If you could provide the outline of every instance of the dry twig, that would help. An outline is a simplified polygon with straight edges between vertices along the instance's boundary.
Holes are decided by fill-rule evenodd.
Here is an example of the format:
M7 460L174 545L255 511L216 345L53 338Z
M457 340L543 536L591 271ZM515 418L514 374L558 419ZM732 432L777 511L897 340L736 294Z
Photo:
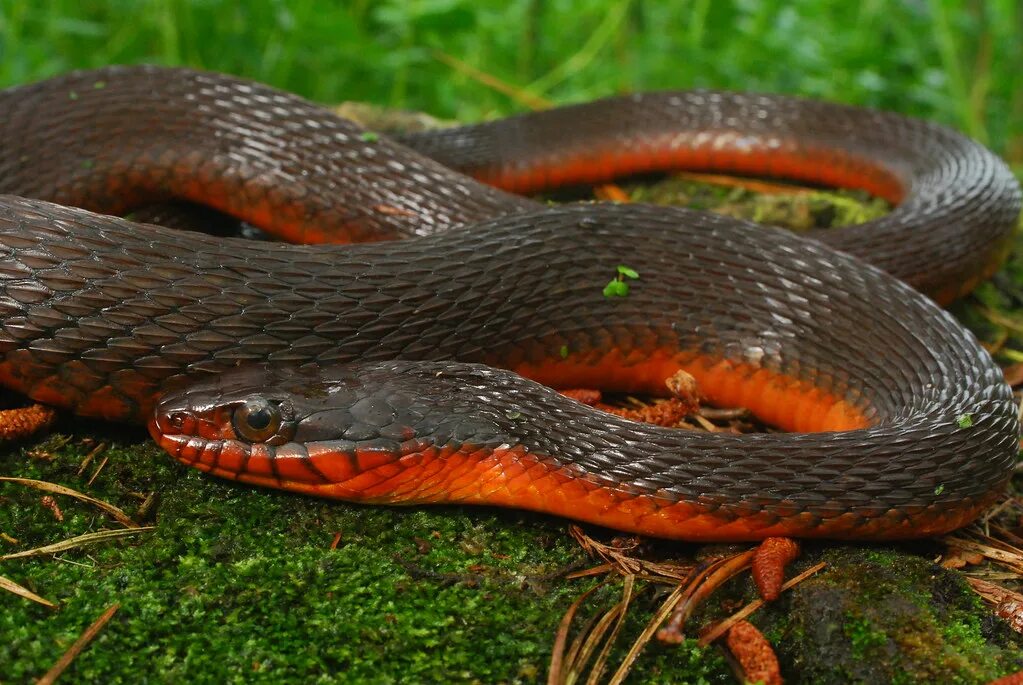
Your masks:
M78 476L82 476L93 459L99 454L107 449L107 442L100 442L85 456L80 464L77 474Z
M967 581L976 593L982 597L985 601L992 605L996 614L1008 622L1015 631L1023 633L1023 595L982 579L967 576Z
M684 639L682 631L686 621L698 605L726 582L750 566L755 555L755 550L748 551L718 560L701 571L685 584L686 591L682 595L667 625L658 631L657 636L660 641L679 645Z
M728 631L733 625L747 618L766 603L763 599L757 599L752 601L730 617L704 631L699 638L698 645L703 648L718 639ZM782 593L793 587L826 567L826 562L820 562L786 582L782 587Z

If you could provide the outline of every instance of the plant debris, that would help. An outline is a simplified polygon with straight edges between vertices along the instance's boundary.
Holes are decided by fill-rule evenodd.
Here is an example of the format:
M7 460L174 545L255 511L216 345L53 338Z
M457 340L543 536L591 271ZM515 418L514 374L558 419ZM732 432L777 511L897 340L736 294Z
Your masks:
M0 589L6 590L22 597L51 608L57 608L56 604L43 598L17 583L7 578L0 576Z
M120 603L115 603L100 615L80 636L53 666L48 672L37 681L35 685L52 685L71 663L99 633L110 620L120 607Z
M113 505L67 487L57 484L33 479L10 477L0 477L0 482L11 482L55 494L69 496L95 506L109 514L116 520L128 528L139 528L138 524L121 509Z
M781 685L782 681L778 660L769 642L755 626L747 621L740 621L730 628L726 641L727 647L738 663L743 681L761 683L765 685Z
M971 587L987 602L992 605L995 613L1009 624L1016 632L1023 633L1023 594L1009 590L993 583L977 578L968 576L967 580Z
M769 537L762 541L756 550L752 562L752 575L761 597L768 602L775 600L779 596L784 580L784 573L785 567L799 556L800 550L799 544L794 539L783 537Z
M32 549L4 555L0 555L0 561L21 558L46 555L77 548L82 546L104 541L122 538L153 530L155 527L137 527L128 529L106 530L85 534L55 543Z
M40 503L52 512L55 519L59 522L63 522L64 518L63 513L52 496L46 495L40 498Z
M51 407L33 402L30 406L0 410L0 441L6 442L20 440L51 427L55 421L57 415L56 410Z

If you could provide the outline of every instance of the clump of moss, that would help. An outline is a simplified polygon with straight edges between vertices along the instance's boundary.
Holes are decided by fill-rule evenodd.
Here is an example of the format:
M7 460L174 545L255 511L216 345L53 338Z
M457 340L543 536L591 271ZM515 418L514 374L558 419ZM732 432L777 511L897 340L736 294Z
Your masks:
M925 682L982 683L1023 667L1023 640L1003 623L988 621L989 612L959 575L899 548L821 547L813 551L803 563L818 559L828 561L828 570L799 585L779 602L778 610L764 614L765 624L777 638L775 644L784 671L803 681L825 683L868 682Z
M794 187L791 193L760 193L742 186L717 186L696 182L683 177L671 176L652 184L638 184L627 188L632 201L690 207L694 209L705 209L736 218L802 231L861 223L878 218L890 211L890 205L883 200L871 197L861 191L849 191L843 190L806 192Z

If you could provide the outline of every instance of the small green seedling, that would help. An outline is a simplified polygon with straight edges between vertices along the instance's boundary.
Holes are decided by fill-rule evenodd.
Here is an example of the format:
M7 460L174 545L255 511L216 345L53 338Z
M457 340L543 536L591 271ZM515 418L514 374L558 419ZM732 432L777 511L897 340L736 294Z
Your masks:
M639 273L630 267L623 265L617 265L617 275L603 288L603 295L606 297L624 297L628 295L629 291L629 285L626 279L639 279Z

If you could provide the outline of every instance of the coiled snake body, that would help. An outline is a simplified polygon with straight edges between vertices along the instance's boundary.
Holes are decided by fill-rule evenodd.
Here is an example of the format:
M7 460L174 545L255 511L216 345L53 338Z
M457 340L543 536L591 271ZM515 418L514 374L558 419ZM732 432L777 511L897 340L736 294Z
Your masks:
M532 508L649 534L688 539L755 539L778 534L873 539L917 537L948 531L974 518L1008 480L1017 451L1018 425L1010 391L989 356L959 324L903 280L945 302L964 292L996 266L1020 209L1019 187L1003 164L980 146L945 128L888 114L779 97L700 92L638 95L403 140L440 161L512 190L602 180L623 173L682 166L783 176L864 188L900 204L882 220L806 238L685 210L639 206L544 206L481 184L395 143L368 134L299 98L226 76L137 66L79 73L0 93L0 316L0 383L87 416L148 422L156 439L181 461L238 480L345 499L401 503L461 501ZM540 385L655 392L680 368L693 374L712 403L744 406L790 434L705 435L641 425L595 412ZM116 214L169 198L203 202L295 241L406 240L345 246L310 246L257 243L145 226L56 203ZM639 272L626 297L607 297L602 290L621 264Z

